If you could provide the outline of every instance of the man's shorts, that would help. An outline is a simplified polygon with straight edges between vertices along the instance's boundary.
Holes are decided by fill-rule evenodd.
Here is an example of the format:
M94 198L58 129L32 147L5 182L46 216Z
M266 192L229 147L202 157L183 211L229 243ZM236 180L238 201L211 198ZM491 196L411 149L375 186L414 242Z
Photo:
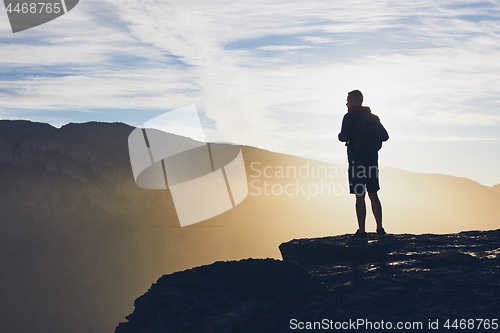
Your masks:
M352 194L361 195L365 193L365 191L372 193L377 192L380 188L379 183L378 160L378 153L377 155L369 156L354 157L349 160L349 168L348 172L350 193Z

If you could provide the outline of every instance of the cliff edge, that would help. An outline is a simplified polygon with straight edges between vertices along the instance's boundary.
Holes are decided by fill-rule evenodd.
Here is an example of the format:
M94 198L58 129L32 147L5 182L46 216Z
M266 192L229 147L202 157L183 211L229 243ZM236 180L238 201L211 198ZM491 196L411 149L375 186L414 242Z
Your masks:
M370 235L367 241L351 240L348 235L311 239L298 239L279 245L284 261L247 259L242 261L220 262L164 276L145 294L136 300L134 312L127 317L128 321L117 326L116 333L151 332L283 332L322 325L326 326L352 322L375 325L394 325L398 323L422 325L421 331L429 330L429 325L437 323L442 330L447 319L451 329L454 319L488 319L490 326L498 316L500 284L498 278L500 271L500 230L488 231L471 231L454 234L390 235L380 238ZM475 331L482 331L478 326L479 321L474 321ZM362 325L356 329L366 329L371 327Z

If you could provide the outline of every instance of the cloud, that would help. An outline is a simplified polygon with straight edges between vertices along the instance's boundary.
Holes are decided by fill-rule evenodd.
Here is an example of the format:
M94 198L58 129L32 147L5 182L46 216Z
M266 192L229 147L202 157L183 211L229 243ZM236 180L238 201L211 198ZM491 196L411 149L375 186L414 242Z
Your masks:
M197 89L196 85L182 80L183 72L179 70L157 69L154 73L146 69L130 70L126 73L122 72L104 71L85 75L69 75L58 77L43 76L14 78L7 81L0 82L0 93L3 109L19 109L34 108L38 110L66 110L96 108L136 109L163 108L171 108L180 103L187 103L191 98L185 92L190 89L195 93ZM2 90L12 91L9 93L1 93Z
M335 42L336 40L332 38L327 37L315 36L304 36L300 38L304 41L316 44L331 43Z
M400 140L412 141L435 142L485 142L500 141L500 138L496 137L476 137L454 136L411 136L397 135L390 138Z
M317 36L304 36L299 38L301 39L301 40L315 44L335 43L344 44L344 45L357 43L360 39L345 39L329 37Z
M259 50L279 51L299 50L302 49L310 49L313 47L306 45L265 45L267 46L262 46L255 48Z
M469 126L484 125L482 126L496 125L500 124L500 115L496 114L486 114L479 112L474 113L460 114L459 115L453 114L439 113L422 117L419 119L426 122L441 124L448 124L465 126Z

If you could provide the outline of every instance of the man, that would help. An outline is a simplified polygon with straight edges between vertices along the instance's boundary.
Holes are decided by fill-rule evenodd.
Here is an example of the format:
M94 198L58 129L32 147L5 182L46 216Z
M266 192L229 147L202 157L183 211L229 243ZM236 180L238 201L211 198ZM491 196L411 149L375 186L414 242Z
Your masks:
M355 206L358 223L359 228L352 237L354 238L367 239L367 234L365 228L366 213L365 194L367 191L371 202L371 207L376 221L377 227L376 231L379 236L385 235L386 233L382 225L382 207L377 192L380 188L378 174L378 151L382 145L382 141L387 141L389 137L387 132L380 122L379 118L372 114L369 107L362 106L363 100L363 95L359 90L355 90L348 93L347 100L347 106L348 110L343 119L341 131L338 136L339 140L346 143L349 166L349 171L348 169L350 193L356 195L356 202Z

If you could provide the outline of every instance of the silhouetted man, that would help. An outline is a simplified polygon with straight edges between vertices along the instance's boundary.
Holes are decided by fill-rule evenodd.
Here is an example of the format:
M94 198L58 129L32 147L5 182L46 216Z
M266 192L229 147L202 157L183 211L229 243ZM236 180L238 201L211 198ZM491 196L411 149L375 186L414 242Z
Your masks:
M355 90L348 93L347 100L347 106L348 110L343 119L341 131L338 136L340 142L346 142L349 167L348 172L350 193L356 195L356 212L359 228L352 237L355 238L367 238L365 227L366 213L365 194L367 191L371 202L371 206L377 225L377 235L385 235L386 233L382 225L382 207L377 192L380 188L378 174L378 151L382 145L382 141L387 141L389 137L387 132L376 115L372 114L369 107L362 106L363 96L359 90Z

